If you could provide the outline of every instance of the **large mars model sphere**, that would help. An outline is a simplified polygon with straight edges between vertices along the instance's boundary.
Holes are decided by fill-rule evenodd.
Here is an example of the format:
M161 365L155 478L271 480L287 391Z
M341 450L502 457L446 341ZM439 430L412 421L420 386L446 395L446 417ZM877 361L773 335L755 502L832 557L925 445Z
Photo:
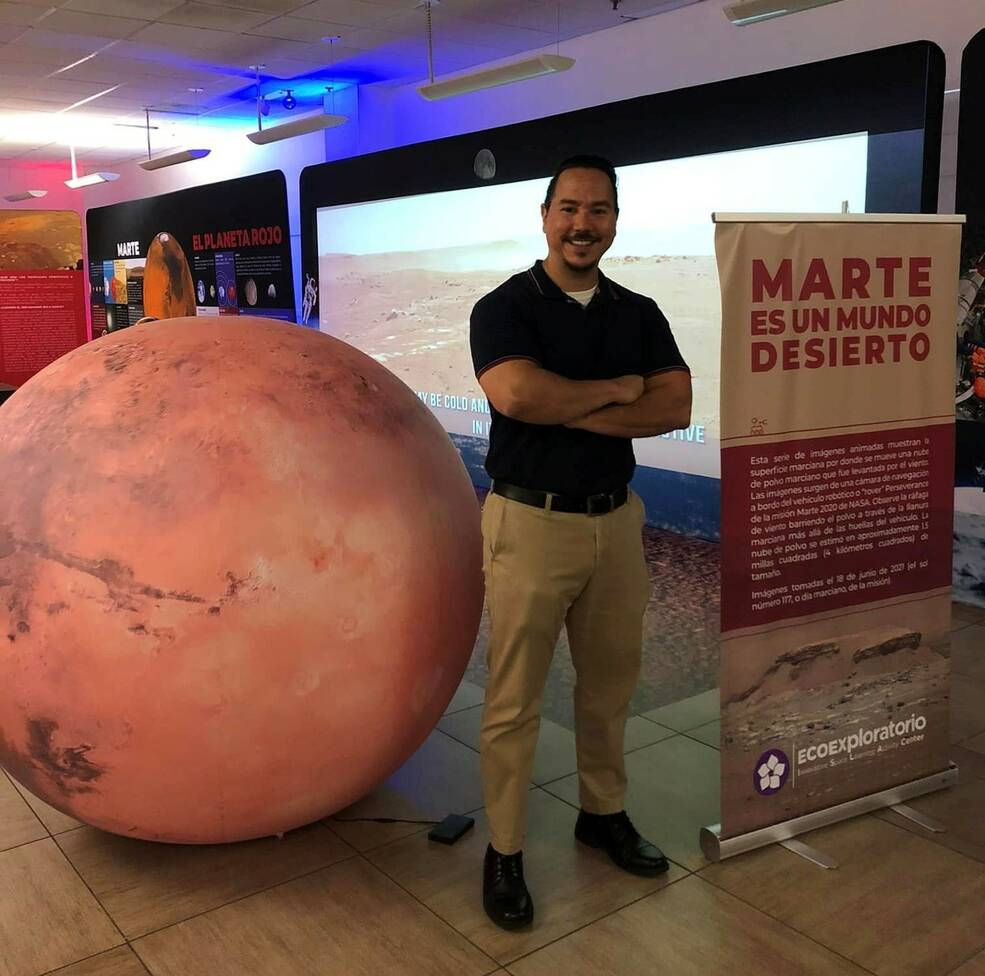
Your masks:
M146 315L161 319L197 315L196 291L187 259L178 240L169 232L162 232L155 235L148 249L145 264L143 282L143 304Z
M59 359L21 388L0 410L0 764L33 793L72 817L115 833L154 840L195 843L231 841L279 833L335 812L364 795L402 764L433 729L460 681L476 635L483 597L478 507L470 481L447 435L415 395L387 370L352 347L317 332L264 319L189 318L145 324L106 336Z

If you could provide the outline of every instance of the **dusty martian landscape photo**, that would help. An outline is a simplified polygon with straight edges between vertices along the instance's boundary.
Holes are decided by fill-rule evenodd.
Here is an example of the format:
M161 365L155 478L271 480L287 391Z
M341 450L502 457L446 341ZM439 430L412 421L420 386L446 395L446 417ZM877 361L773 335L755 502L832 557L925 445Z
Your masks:
M789 641L781 653L756 653L755 637L727 643L723 651L728 672L722 697L723 810L735 811L734 819L725 826L730 835L794 817L938 771L948 743L949 642L947 629L935 626L922 603L899 606L896 623L883 623L858 631L848 631L854 617L810 623L769 635L772 643ZM759 757L772 748L783 750L793 767L786 787L773 795L760 795L755 788L753 774ZM848 744L848 737L864 733L866 739ZM829 755L830 742L839 743Z
M369 255L325 254L320 257L320 329L353 345L385 365L413 390L470 398L484 396L473 374L469 346L469 316L476 301L528 264L520 264L511 270L457 271L457 252L475 250L453 248L412 255ZM602 271L616 282L655 299L671 323L676 340L694 375L693 423L704 423L707 437L718 438L720 304L716 264L713 256L626 256L602 261ZM451 432L472 433L471 415L463 413L456 417L453 410L438 410L438 416ZM415 261L419 267L405 267L408 259ZM491 248L511 246L508 241Z
M0 271L19 271L64 268L75 268L82 257L81 223L77 213L66 211L7 211L0 214Z

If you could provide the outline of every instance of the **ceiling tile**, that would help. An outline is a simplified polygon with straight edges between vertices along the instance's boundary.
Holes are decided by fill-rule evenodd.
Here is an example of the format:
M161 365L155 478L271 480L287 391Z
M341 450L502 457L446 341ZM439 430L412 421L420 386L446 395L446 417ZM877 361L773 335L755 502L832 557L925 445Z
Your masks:
M641 17L657 15L694 4L703 0L620 0L617 14L627 17ZM582 5L584 0L579 0Z
M11 146L2 150L8 158L15 159L20 163L28 163L33 164L43 161L58 161L68 163L68 150L64 147L53 143L27 144L21 144L11 145ZM64 175L70 177L70 171Z
M449 41L501 52L530 50L554 43L555 34L499 23L483 22L444 14L432 18L432 31L435 49L443 42ZM383 29L409 33L417 32L420 37L426 37L426 20L419 10L402 12L384 20L379 26Z
M416 39L404 36L396 41L379 48L366 51L362 54L347 60L342 67L349 71L376 73L389 79L391 73L386 65L393 65L393 78L403 78L410 72L423 78L427 73L427 59L425 46Z
M231 7L219 7L208 4L188 2L160 17L161 22L193 27L210 28L219 30L239 32L247 31L270 20L271 13L263 11L255 11Z
M171 76L179 74L184 78L188 73L199 72L219 77L246 77L252 75L247 66L236 59L224 58L218 50L209 51L176 43L165 45L161 43L138 43L129 40L121 42L112 53L147 65L148 74ZM177 30L196 30L191 28L181 28L176 25L151 25ZM235 37L221 32L211 32L220 36Z
M229 72L224 72L218 65L201 63L198 67L191 64L179 64L174 60L161 60L162 54L161 49L149 48L145 50L153 52L154 57L133 57L125 49L131 46L128 42L123 42L105 57L113 63L120 63L135 70L142 69L147 76L169 78L179 77L188 85L203 85L211 81L229 77ZM140 45L132 45L133 51L144 50ZM104 56L101 55L93 61L103 60Z
M131 150L121 150L120 148L100 147L101 148L79 149L76 150L76 160L92 162L98 161L103 162L115 161L116 159L127 158L132 158L134 154Z
M356 27L377 26L388 17L400 12L399 8L358 0L316 0L294 11L295 16L316 21Z
M105 42L98 39L90 39L85 43L73 49L40 42L36 39L23 35L0 50L0 59L5 64L22 62L30 65L38 76L43 76L90 53ZM74 40L73 34L60 36ZM27 34L37 33L32 31Z
M265 60L266 68L263 75L268 78L291 79L311 73L313 63L286 58L275 58Z
M30 80L26 80L21 85L8 83L4 84L4 93L12 97L42 97L48 100L58 100L67 105L103 90L108 86L89 82L76 81L72 82L61 79L46 79L42 87Z
M127 38L149 23L143 20L110 16L101 14L97 15L84 12L58 9L41 23L43 30L107 38Z
M461 10L462 15L468 19L504 24L542 31L556 36L559 24L562 35L575 31L591 32L619 25L624 22L617 12L612 11L610 3L596 2L591 9L581 9L565 4L560 7L554 3L529 0L481 0L471 5L471 9ZM455 13L459 12L451 5L448 12Z
M366 50L382 47L406 38L408 35L393 31L376 28L348 28L345 33L341 34L341 44L347 47ZM416 32L412 36L419 37L423 41L423 35Z
M251 34L287 40L304 41L308 42L320 40L320 37L341 34L345 31L352 31L352 28L342 25L324 22L318 22L291 16L282 16L249 30Z
M0 24L14 26L29 26L43 16L44 10L21 3L0 2Z
M25 78L41 78L50 72L51 66L44 63L33 61L23 61L16 59L10 45L0 46L0 78L6 79L11 78L18 80Z
M42 57L47 61L62 64L104 48L115 40L83 33L83 34L44 30L35 28L27 31L13 43L16 48L31 52L30 59Z
M265 64L278 60L294 60L307 62L309 72L313 65L327 65L330 60L329 44L310 43L249 35L241 35L223 46L223 54L236 56L243 60L255 64L257 60Z
M209 0L213 5L224 7L242 8L257 11L269 12L271 16L290 13L304 4L304 0Z
M238 35L232 34L225 34L221 46L217 48L217 52L221 54L223 60L233 59L245 66L252 64L261 64L273 59L277 56L278 48L283 45L285 49L281 52L281 56L290 56L286 49L298 42L284 41L278 39L247 34Z
M147 26L129 39L132 43L156 45L180 52L189 49L211 52L217 50L228 40L230 35L226 32L187 26L157 22Z
M134 17L150 21L154 20L171 10L182 5L183 0L67 0L62 5L62 9L117 16Z
M4 97L0 102L0 108L12 111L54 111L57 107L57 103L35 98ZM4 144L0 139L0 145Z
M152 85L163 81L184 86L200 86L221 81L214 74L187 69L178 69L156 65L151 62L115 57L115 51L97 56L60 74L60 78L99 82L110 84L121 81Z

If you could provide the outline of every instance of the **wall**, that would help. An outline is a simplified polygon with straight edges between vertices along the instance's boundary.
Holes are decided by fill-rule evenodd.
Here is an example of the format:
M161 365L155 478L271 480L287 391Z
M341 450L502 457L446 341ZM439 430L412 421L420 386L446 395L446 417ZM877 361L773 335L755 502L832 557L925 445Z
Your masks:
M915 40L930 40L941 46L947 58L947 89L958 89L961 53L968 40L982 27L985 4L979 0L847 0L812 11L740 28L733 27L722 13L723 0L705 2L560 44L560 53L575 57L578 63L568 72L511 88L502 88L433 104L423 102L413 85L395 89L372 85L360 91L360 120L356 139L348 132L346 145L340 144L341 131L326 134L327 159L359 154L647 94L781 68ZM946 96L940 199L941 212L953 211L957 109L957 93Z

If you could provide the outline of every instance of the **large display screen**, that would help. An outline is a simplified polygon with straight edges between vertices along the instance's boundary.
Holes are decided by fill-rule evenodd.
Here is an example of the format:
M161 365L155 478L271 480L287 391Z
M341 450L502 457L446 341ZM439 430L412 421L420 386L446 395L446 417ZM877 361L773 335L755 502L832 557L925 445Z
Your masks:
M480 296L546 253L539 210L549 175L560 160L577 153L600 153L613 161L621 178L619 233L601 268L616 281L654 298L664 310L694 374L695 406L689 429L634 443L639 463L632 487L644 498L650 524L715 540L719 533L718 391L720 302L713 257L711 212L841 212L894 213L935 212L937 203L944 82L944 54L929 42L915 42L835 59L634 98L307 167L301 173L302 320L365 350L401 378L440 416L477 486L489 483L484 468L489 416L471 366L466 332L471 308Z
M547 253L539 213L548 182L546 178L323 208L317 214L319 328L355 346L391 369L430 407L450 433L486 437L490 413L473 373L468 344L469 315L476 300ZM717 478L719 473L719 359L721 311L713 242L712 211L787 212L865 212L868 136L863 133L847 136L618 167L620 213L615 241L602 263L603 272L622 285L658 301L693 372L694 405L689 429L634 442L640 465Z

